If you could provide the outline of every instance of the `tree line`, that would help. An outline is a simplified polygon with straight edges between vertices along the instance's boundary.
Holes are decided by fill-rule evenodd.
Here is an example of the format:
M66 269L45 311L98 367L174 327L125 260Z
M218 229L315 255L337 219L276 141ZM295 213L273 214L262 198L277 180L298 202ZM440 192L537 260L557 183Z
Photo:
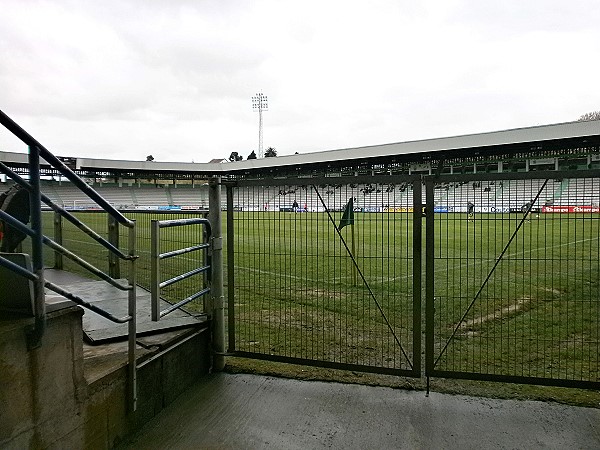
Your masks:
M238 153L239 152L233 151L230 155L228 159L233 162L237 161L241 161L243 160L243 156ZM271 147L268 147L264 154L264 157L277 157L277 152L275 148ZM247 160L257 159L257 157L256 153L253 149L252 152L247 156Z

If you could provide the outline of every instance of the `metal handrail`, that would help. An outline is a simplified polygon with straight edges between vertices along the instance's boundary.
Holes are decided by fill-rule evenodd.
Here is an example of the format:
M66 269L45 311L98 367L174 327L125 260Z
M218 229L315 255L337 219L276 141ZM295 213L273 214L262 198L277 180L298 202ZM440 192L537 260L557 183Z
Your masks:
M46 236L42 236L42 241L51 248L75 262L92 273L120 290L129 290L133 288L130 286L124 286L91 264L76 255L67 249ZM35 237L35 231L25 225L5 212L0 210L0 219L15 228L31 237Z
M40 192L41 200L54 211L64 217L75 226L121 259L125 260L129 259L129 256L125 254L119 249L86 225L65 209L57 205L47 196ZM26 189L31 190L31 185L0 161L0 171L12 179L13 181Z
M161 312L159 306L160 294L160 289L201 273L208 272L208 279L211 280L211 272L212 266L210 256L210 244L212 232L210 221L204 218L190 218L188 219L181 219L158 221L160 220L152 220L151 225L151 313L152 321L157 321L162 317L196 299L211 292L210 287L205 288L170 306ZM199 244L163 253L160 253L160 229L165 228L192 225L200 225L206 226L206 243ZM160 272L160 261L164 259L197 251L204 250L209 252L205 266L199 267L161 282L159 278Z
M129 315L119 318L91 303L87 302L80 297L67 291L59 286L47 281L43 284L49 289L58 294L90 310L113 322L118 323L126 323L132 321L132 317L133 316Z
M32 252L33 272L21 267L0 256L0 264L34 282L34 312L35 320L33 328L28 334L28 348L40 347L46 326L45 287L116 323L128 323L128 361L129 381L128 385L130 411L135 411L137 402L136 337L136 307L135 238L135 221L128 219L110 204L61 161L4 113L0 109L0 123L29 147L28 161L29 165L30 182L26 182L1 162L0 171L4 172L17 183L29 191L31 228L0 210L0 219L32 238ZM129 228L129 247L127 255L42 194L40 187L40 157L56 169L119 223ZM128 316L119 318L52 283L44 281L44 276L42 247L44 243L63 255L69 258L117 288L128 291ZM49 206L110 251L129 262L128 286L124 286L92 265L42 234L41 205L42 200Z
M2 111L0 109L0 123L24 143L30 147L36 147L39 152L39 156L46 160L49 164L55 168L78 188L87 195L112 216L120 223L129 228L134 227L134 222L128 219L109 203L61 161L35 139Z
M48 281L44 281L44 286L56 293L82 306L87 308L100 315L116 323L125 323L131 321L131 316L127 316L119 318L84 300L79 297ZM3 257L0 257L0 265L9 269L29 280L36 282L40 280L39 276L25 268Z

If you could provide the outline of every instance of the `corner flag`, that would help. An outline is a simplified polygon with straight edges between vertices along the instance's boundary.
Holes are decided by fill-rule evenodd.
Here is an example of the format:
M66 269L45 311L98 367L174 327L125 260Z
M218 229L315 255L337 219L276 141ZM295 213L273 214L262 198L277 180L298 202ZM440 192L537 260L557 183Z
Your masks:
M354 260L356 253L355 247L354 212L353 201L353 197L351 197L348 202L346 206L338 228L338 232L341 238L343 239L340 232L341 232L342 228L348 225L351 225L352 234L351 235L351 247L352 249L350 255L353 260ZM356 266L353 266L353 274L354 286L357 286L357 273Z
M354 217L353 198L351 197L348 202L346 206L338 228L341 231L343 227L347 226L348 225L354 225Z

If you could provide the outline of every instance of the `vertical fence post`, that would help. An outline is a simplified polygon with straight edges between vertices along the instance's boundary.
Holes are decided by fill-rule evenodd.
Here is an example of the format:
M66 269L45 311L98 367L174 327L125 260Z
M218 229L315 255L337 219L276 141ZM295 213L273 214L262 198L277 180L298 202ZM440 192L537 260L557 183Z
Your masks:
M42 337L45 331L46 323L45 298L44 285L43 260L43 242L41 208L39 147L35 146L29 146L29 181L32 187L29 195L31 222L32 229L34 233L32 237L32 264L34 274L38 277L34 284L34 311L35 317L34 328L28 334L28 348L33 349L40 346Z
M226 191L227 200L226 223L227 229L226 233L227 239L227 276L228 282L227 286L228 304L228 352L232 352L235 351L235 318L234 314L235 286L234 259L234 228L233 205L233 186L227 184Z
M210 312L212 320L212 343L215 354L213 358L213 371L220 371L224 368L225 360L223 355L225 351L224 301L223 288L223 252L221 222L221 194L220 177L211 177L209 180L209 219L211 224L212 234L211 242L212 260L211 293L212 303Z
M54 241L58 244L62 246L63 244L63 225L62 216L59 212L54 212L53 219L54 217ZM63 258L61 253L55 250L54 255L54 268L58 270L63 270Z
M418 180L413 181L413 266L413 313L413 371L416 377L421 375L421 332L422 314L421 310L422 294L422 220L423 213L422 202L422 182L419 178Z
M116 219L112 215L108 214L108 241L117 248L119 248L119 225ZM120 278L120 260L118 256L112 252L108 252L109 264L109 275L113 278L117 279Z
M435 229L434 224L434 179L430 177L425 177L426 201L426 250L425 254L426 262L426 314L425 319L426 328L425 363L426 376L428 380L427 385L429 389L429 377L431 377L434 366L434 313L435 309L434 300L434 271L435 267L434 260L434 233Z

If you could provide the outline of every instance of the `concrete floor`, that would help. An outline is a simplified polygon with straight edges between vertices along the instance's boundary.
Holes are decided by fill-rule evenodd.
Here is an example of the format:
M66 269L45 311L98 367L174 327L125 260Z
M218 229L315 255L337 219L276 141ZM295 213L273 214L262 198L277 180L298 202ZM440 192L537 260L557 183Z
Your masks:
M208 376L177 399L123 445L122 449L187 449L206 448L229 449L259 449L263 448L292 449L331 448L384 449L480 449L484 448L555 449L600 449L600 410L531 401L495 400L433 393L427 398L424 392L406 391L388 388L282 379L255 375L221 373Z

